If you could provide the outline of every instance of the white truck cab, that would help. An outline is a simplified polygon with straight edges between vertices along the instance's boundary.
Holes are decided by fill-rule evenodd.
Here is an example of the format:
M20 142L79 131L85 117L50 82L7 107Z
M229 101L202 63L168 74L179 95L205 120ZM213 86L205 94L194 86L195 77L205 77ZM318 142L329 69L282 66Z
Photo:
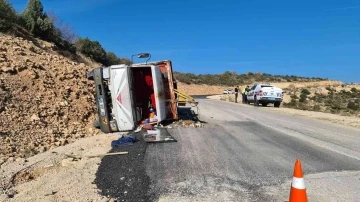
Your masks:
M248 93L247 97L248 103L254 103L254 106L259 106L259 104L262 104L262 106L266 106L270 103L274 104L274 107L280 107L280 105L283 99L283 91L282 89L269 84L255 84L250 90Z

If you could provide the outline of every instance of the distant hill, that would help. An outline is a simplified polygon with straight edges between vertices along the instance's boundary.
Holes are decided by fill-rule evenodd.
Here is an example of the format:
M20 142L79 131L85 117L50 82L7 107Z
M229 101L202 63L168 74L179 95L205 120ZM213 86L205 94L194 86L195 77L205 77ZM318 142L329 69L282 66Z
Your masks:
M235 72L231 72L227 71L221 74L198 74L175 72L174 73L175 78L180 82L188 84L196 84L219 85L230 86L247 84L255 82L299 82L320 81L325 81L330 80L326 78L304 77L289 75L274 75L263 73L254 73L250 72L245 74L238 74Z

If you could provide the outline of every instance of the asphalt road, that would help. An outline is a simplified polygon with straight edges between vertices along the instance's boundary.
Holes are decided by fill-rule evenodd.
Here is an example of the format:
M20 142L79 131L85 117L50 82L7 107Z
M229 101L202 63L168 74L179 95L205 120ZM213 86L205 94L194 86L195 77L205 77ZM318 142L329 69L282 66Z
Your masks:
M179 141L175 143L168 143L148 144L144 160L147 174L151 180L151 191L157 193L157 201L281 201L288 200L295 160L299 158L302 164L309 201L360 201L360 147L360 130L333 124L275 112L270 108L256 107L245 105L212 100L200 99L200 120L207 122L206 128L173 128L168 131Z

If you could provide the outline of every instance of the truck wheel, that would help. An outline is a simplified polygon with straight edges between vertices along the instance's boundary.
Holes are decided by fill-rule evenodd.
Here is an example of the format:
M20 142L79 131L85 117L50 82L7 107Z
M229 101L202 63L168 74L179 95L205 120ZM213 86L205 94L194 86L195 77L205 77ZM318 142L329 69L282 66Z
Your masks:
M99 120L95 120L94 122L93 120L93 127L98 128L100 128L100 124Z
M280 103L282 102L275 102L274 104L274 108L275 107L279 108L280 107Z
M268 104L269 103L262 103L262 106L266 107Z
M254 98L254 106L257 106L255 107L259 106L259 100L258 102L256 95Z

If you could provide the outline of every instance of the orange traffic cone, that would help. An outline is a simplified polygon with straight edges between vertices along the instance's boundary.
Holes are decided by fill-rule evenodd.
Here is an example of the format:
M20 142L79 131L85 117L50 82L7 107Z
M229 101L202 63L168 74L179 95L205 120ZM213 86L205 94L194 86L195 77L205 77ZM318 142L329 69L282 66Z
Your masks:
M308 202L305 185L303 177L303 174L300 160L298 159L296 159L293 177L293 180L292 180L290 193L289 202Z

